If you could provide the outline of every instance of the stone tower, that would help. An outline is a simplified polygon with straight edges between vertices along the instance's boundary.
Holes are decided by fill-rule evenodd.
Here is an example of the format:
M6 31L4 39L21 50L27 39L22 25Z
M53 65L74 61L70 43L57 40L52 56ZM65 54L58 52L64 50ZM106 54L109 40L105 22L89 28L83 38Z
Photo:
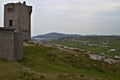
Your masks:
M22 4L21 2L15 3L9 3L5 5L4 6L4 27L7 28L5 27L9 28L7 27L11 28L15 28L15 32L18 32L22 34L23 36L23 40L30 40L31 38L31 18L32 6L30 6L26 5L26 4L25 0Z

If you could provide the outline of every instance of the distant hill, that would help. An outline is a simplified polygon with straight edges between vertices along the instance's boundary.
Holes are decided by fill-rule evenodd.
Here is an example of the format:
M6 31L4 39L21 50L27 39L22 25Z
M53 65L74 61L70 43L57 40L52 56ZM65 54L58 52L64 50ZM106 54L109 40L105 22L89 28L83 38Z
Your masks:
M41 35L34 36L33 39L44 40L54 40L62 38L71 37L95 37L106 36L119 37L120 37L120 35L86 35L72 34L67 34L54 32L50 32L52 33L49 33Z
M74 34L69 34L59 33L53 32L51 33L44 34L42 35L38 35L33 37L34 39L47 40L52 40L66 37L78 37L82 35Z

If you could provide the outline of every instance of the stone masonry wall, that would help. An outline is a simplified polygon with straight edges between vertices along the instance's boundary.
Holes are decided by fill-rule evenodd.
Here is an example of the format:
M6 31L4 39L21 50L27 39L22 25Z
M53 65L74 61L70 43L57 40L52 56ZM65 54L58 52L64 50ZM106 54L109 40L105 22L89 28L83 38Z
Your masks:
M12 31L0 31L0 56L1 58L5 58L9 60L12 60L14 55L14 32Z
M21 33L19 33L15 32L14 35L14 60L21 60L23 57L23 37Z
M23 36L23 39L26 40L30 40L31 38L31 17L32 7L21 3L20 2L18 3L9 3L4 5L4 27L9 27L17 29L14 31L17 32L21 32ZM10 27L9 22L10 24L9 20L12 20L12 24Z
M0 29L0 58L4 58L10 60L16 61L22 59L23 57L23 39L21 34L19 33L17 33L13 31L3 31L5 30L1 31Z

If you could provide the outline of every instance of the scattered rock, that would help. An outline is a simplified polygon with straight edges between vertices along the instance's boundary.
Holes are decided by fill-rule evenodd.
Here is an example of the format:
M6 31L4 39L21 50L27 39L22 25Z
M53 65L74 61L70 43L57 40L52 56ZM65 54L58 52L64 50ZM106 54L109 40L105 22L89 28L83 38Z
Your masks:
M112 49L108 50L108 52L115 52L117 50L115 49Z
M89 55L89 59L90 58L93 60L98 60L99 61L104 59L105 57L106 56L101 56L94 54L87 54Z
M76 54L78 53L74 53L76 57L78 57L80 56Z
M120 59L120 56L113 56L115 57L113 58Z
M88 51L81 49L72 47L64 46L60 45L47 42L35 41L33 41L34 45L36 45L40 46L40 45L48 47L54 47L58 49L66 51L71 51L69 52L74 51L80 51L85 52L85 54L89 56L90 59L98 61L102 61L106 62L110 64L114 64L118 62L120 62L120 61L118 61L108 57L106 59L106 55L103 53L101 53L101 55L94 54L90 51ZM108 52L113 52L117 50L115 49L112 49L108 50ZM113 57L118 59L119 58L120 60L120 56L115 56ZM77 57L78 57L80 56L75 53L73 54ZM29 46L26 44L25 44L25 45ZM26 68L26 70L27 70L27 69Z
M27 71L31 71L31 69L29 68L23 67L22 69Z
M117 61L113 59L109 58L105 59L104 58L104 62L106 62L110 64L114 64L118 62Z

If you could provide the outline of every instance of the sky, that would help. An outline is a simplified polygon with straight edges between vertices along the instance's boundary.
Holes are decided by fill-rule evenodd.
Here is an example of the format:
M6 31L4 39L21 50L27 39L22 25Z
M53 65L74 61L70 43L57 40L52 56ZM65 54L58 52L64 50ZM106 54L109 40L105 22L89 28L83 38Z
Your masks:
M27 5L31 5L33 8L32 17L31 15L32 20L31 22L32 32L32 36L33 36L46 33L53 32L67 33L74 34L91 35L91 34L104 35L120 35L120 0L25 0ZM0 3L0 25L1 27L4 26L3 23L4 4L13 2L15 3L20 1L21 2L25 1L23 0L1 0Z

